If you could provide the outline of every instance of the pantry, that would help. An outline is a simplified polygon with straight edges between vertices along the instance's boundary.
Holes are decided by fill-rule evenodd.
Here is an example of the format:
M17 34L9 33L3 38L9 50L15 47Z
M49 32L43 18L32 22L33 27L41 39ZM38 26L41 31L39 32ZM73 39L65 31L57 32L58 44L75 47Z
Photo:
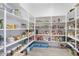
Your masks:
M68 9L68 13L67 11L66 14L62 15L42 16L36 17L29 12L23 5L22 3L0 3L0 56L28 56L28 52L29 53L34 49L39 49L37 50L40 51L41 48L48 49L48 50L45 50L47 51L49 50L54 51L56 49L58 49L60 48L60 50L62 49L66 49L70 54L69 53L69 57L71 53L72 56L78 56L79 54L79 4L74 4L73 8ZM63 53L68 56L66 53L66 51L61 51L63 52L61 56L63 55ZM53 57L54 52L51 53L53 54L51 54ZM53 50L52 49L53 49L54 46L56 48ZM64 4L64 3L62 4L61 2L61 5L65 5ZM37 52L33 52L33 56L34 54L35 53ZM47 3L46 7L48 5ZM37 53L39 54L41 52ZM60 7L63 8L62 6ZM51 49L49 49L50 47ZM34 50L36 51L38 51L36 50ZM55 46L54 45L55 43Z

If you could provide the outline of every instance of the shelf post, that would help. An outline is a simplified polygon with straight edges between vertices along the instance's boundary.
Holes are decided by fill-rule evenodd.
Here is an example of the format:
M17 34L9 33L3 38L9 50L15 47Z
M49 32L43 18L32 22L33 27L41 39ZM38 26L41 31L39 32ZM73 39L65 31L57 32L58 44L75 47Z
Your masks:
M75 38L77 38L77 34L76 36L77 32L77 19L76 21L77 15L77 8L75 6ZM76 39L75 41L75 48L77 48L76 43L77 45Z
M6 6L5 8L6 4L5 2L4 7L4 56L6 56Z
M51 18L50 24L51 28L50 32L51 40L52 42L52 15Z
M34 40L36 40L36 17L34 17Z
M29 42L29 14L28 16L28 44Z
M67 20L68 22L67 17L67 13L65 16L65 42L67 42Z

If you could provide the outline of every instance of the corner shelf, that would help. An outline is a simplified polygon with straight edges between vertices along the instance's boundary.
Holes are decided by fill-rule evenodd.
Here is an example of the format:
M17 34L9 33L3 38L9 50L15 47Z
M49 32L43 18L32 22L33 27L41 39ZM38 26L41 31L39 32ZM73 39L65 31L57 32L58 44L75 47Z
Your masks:
M19 53L29 46L31 44L36 41L34 40L33 40L25 45L23 46L25 47L23 47L18 51Z

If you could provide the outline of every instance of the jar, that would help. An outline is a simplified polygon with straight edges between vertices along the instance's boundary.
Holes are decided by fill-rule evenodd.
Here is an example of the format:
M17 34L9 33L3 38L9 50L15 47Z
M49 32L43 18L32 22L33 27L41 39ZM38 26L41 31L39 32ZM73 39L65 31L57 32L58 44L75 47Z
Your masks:
M22 35L22 37L26 37L26 32L23 32Z
M15 41L15 39L13 36L6 38L8 39L8 43L9 41L10 43Z
M15 40L18 40L22 38L20 37L22 36L18 35L16 37L15 35Z
M26 24L21 24L21 28L26 28Z
M7 56L11 56L11 51L8 51L7 54Z
M21 14L19 9L14 9L14 14L19 16Z
M12 49L10 54L11 56L15 54L15 51L13 50Z

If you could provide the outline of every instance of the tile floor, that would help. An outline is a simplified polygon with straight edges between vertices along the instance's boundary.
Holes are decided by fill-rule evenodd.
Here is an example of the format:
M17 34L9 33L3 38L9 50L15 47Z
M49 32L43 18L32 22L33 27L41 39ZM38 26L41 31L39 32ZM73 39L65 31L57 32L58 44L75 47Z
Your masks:
M29 53L28 51L28 56L72 56L72 55L68 50L68 49L58 47L60 46L55 43L53 43L52 46L51 46L48 48L33 48ZM51 44L50 43L50 45L51 45Z

